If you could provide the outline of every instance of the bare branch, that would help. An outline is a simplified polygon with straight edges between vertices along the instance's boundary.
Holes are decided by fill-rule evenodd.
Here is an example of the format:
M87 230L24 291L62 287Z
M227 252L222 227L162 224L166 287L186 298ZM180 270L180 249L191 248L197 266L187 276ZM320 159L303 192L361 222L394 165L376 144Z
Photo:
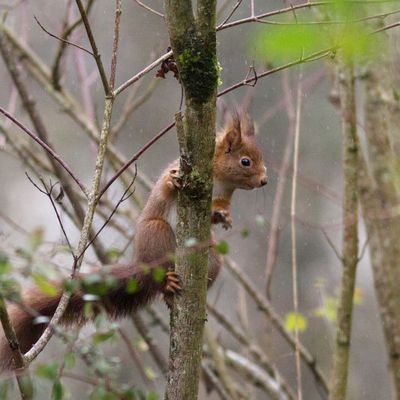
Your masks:
M56 160L64 169L78 185L85 194L87 194L87 190L83 184L72 171L70 167L66 163L51 147L37 136L28 128L24 126L21 122L11 115L5 110L0 106L0 113L1 113L15 124L23 131L27 134L36 142Z
M115 13L114 30L114 34L112 51L111 70L109 82L109 87L110 91L113 91L115 83L115 79L117 62L117 57L119 42L119 36L120 22L122 10L122 0L116 0Z
M166 53L153 62L141 71L124 83L116 89L114 90L113 95L116 96L134 83L140 79L146 74L152 70L160 65L160 63L161 63L169 58L173 55L172 50Z
M292 151L294 133L295 113L289 86L289 77L286 71L283 75L283 84L284 100L286 104L287 115L289 124L287 137L283 157L281 166L279 170L278 181L277 187L274 199L271 223L270 235L268 243L268 248L266 264L266 292L269 299L271 298L271 290L272 278L276 262L279 238L279 222L281 213L281 209L286 181L286 179L290 164L290 158Z
M109 86L108 82L103 63L102 63L100 54L99 54L95 39L94 38L87 14L81 0L75 0L78 8L87 33L88 38L92 48L94 57L96 62L105 93L108 96L112 95L112 91Z
M19 343L14 329L11 322L6 306L4 299L2 295L0 295L0 318L1 324L3 328L4 334L8 342L11 349L14 362L14 365L16 369L15 373L19 388L22 400L28 400L33 398L33 388L32 383L26 363L23 354L21 353Z
M161 13L155 10L149 6L145 4L139 0L134 0L137 4L150 12L164 19L165 18L164 14Z
M231 11L228 15L223 22L222 22L217 26L217 30L221 29L222 26L227 23L241 4L243 0L238 0L237 2Z
M332 249L338 259L342 264L343 262L343 258L340 253L336 246L335 245L330 238L325 229L322 228L321 230L323 234L327 241L327 242Z
M99 195L99 200L103 195L108 189L122 173L128 169L141 155L157 141L163 136L171 129L175 126L175 123L172 123L161 131L146 144L127 162L120 168L117 172L107 183L101 191Z
M60 74L59 72L61 60L62 62L64 52L67 46L65 42L60 42L60 45L57 51L51 70L52 81L55 89L59 90L60 88L59 79L60 81ZM82 18L80 17L74 21L70 26L66 26L60 37L63 39L67 39L82 22ZM88 16L92 6L94 4L94 0L88 0L86 9L86 13ZM66 17L65 26L68 22L68 14Z
M57 182L53 184L50 182L50 187L48 188L44 180L41 177L40 179L43 186L44 190L39 187L33 180L26 171L25 174L28 179L36 189L38 189L41 193L46 195L49 199L53 208L62 231L72 256L75 260L75 256L73 248L67 234L63 223L60 216L57 208L53 199L53 190L56 185L58 185L58 182ZM62 186L59 187L62 189Z
M42 30L50 36L66 44L70 45L79 49L89 54L94 57L96 56L89 50L77 44L62 38L48 31L40 22L36 16L33 17Z

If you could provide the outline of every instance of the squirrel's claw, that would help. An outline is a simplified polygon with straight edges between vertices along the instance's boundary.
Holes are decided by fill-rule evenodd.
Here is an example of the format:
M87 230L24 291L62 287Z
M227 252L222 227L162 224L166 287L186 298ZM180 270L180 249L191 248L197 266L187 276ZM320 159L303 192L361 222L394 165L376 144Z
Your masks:
M181 293L182 289L182 282L180 276L174 271L168 271L166 274L166 280L165 285L163 289L164 293L169 293L174 295L178 295Z
M163 288L164 298L164 300L169 309L173 308L172 307L173 301L173 297L177 295L180 295L182 290L182 281L179 275L174 271L168 271L166 274L166 280L165 284Z
M215 210L212 212L212 216L211 218L212 224L222 224L223 229L227 229L232 228L232 222L233 222L231 217L229 211L223 210Z

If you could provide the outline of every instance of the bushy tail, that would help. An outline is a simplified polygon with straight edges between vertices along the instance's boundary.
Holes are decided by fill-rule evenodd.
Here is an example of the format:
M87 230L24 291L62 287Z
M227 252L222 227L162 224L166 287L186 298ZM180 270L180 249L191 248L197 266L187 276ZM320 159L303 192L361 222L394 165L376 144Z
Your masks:
M112 269L111 276L115 278L116 284L110 287L105 294L101 296L98 302L94 303L93 316L101 310L105 310L110 318L119 318L127 315L136 309L152 300L160 290L163 283L156 280L150 271L145 272L140 268L136 268L132 266L117 266ZM55 296L49 296L35 287L23 293L23 305L14 304L9 307L8 311L19 342L21 352L25 353L34 345L46 328L46 323L35 323L36 315L52 318L62 295L61 288ZM60 324L66 326L84 324L86 320L83 311L85 289L72 293L69 303ZM12 353L8 341L0 329L0 373L13 368Z

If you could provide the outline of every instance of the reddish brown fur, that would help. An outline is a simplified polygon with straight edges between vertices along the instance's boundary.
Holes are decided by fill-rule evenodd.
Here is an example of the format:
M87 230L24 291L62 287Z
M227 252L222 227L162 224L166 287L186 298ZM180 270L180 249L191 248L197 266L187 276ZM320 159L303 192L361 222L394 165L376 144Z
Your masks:
M111 318L124 317L154 299L158 293L170 294L165 292L165 282L156 282L151 275L152 268L160 266L167 270L173 269L174 265L169 256L175 252L175 234L168 220L175 205L179 180L178 162L176 161L164 170L154 187L143 211L137 222L134 244L135 256L131 266L115 266L112 270L112 274L118 281L118 286L112 289L98 301L97 311L104 309ZM214 161L213 223L222 223L225 228L230 227L230 202L235 188L252 189L266 184L266 175L261 153L255 141L253 125L246 115L239 116L235 114L230 119L217 140ZM12 322L19 340L22 352L27 352L45 330L45 324L33 324L34 317L19 306L13 305L9 309ZM23 297L23 303L29 308L44 316L51 317L57 307L61 294L51 297L34 288L27 291ZM86 322L83 312L84 302L83 293L80 291L73 294L61 322L65 325L82 324ZM214 248L210 245L209 270L209 287L213 283L219 272L221 265L221 258ZM12 369L12 362L10 348L4 336L0 340L0 369ZM126 286L129 279L135 279L138 284L137 291L132 294L127 293ZM239 161L245 156L251 160L251 167L243 167ZM146 273L142 267L143 263L147 265Z

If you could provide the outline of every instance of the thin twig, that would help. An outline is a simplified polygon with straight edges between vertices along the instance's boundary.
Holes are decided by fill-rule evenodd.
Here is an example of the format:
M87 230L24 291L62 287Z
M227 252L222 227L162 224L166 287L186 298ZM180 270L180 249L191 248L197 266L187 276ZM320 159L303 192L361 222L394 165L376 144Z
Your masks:
M225 19L225 20L218 25L217 30L221 28L224 24L226 24L233 15L238 8L241 4L243 0L238 0L237 2L231 11Z
M53 208L62 231L72 256L75 260L75 256L73 248L69 239L57 208L53 199L53 191L54 187L59 183L57 182L53 184L50 181L50 188L48 188L45 182L42 178L40 179L42 184L44 188L44 190L39 187L33 180L26 171L25 174L28 179L36 189L38 189L41 193L46 195L49 199ZM59 187L62 189L62 186Z
M270 17L292 12L296 10L307 8L323 6L329 5L333 5L336 3L333 1L320 1L316 2L309 2L295 5L291 5L288 7L248 17L218 26L218 30L222 30L236 26L248 23L256 22L257 23L266 23L284 25L292 25L295 23L291 23L268 21L263 21L263 19ZM335 24L339 24L351 22L360 22L371 19L378 18L382 18L389 15L393 13L398 13L400 10L395 10L397 11L386 13L380 14L373 16L361 18L349 21L349 20L328 22L327 24L331 23ZM353 1L348 1L348 3L352 3L361 4L365 5L365 0ZM368 1L367 4L382 4L382 1ZM299 25L309 24L308 22L304 22L299 21ZM392 0L388 2L394 2L397 0ZM327 22L321 21L322 24Z
M87 189L75 174L64 160L46 143L37 136L28 128L19 121L0 106L0 111L3 115L9 119L23 131L27 134L36 142L56 160L64 169L78 185L85 194L87 194Z
M145 4L139 0L134 0L137 4L150 12L162 18L165 18L163 13L162 15L162 13L155 10L149 6Z
M78 8L87 33L88 39L91 45L100 76L106 96L112 96L112 91L109 86L106 73L100 56L88 18L86 11L83 5L81 0L75 0Z
M327 242L332 249L338 259L341 263L343 262L343 258L340 253L339 251L330 238L325 229L322 228L321 230L324 236L327 241Z
M105 220L103 224L97 232L86 245L82 251L77 257L77 259L78 259L83 256L86 251L90 246L93 243L103 230L108 224L118 209L121 204L125 201L131 196L132 196L133 192L129 192L132 186L135 181L136 175L135 175L131 182L125 190L124 192L110 214Z
M65 42L60 42L60 46L58 48L51 70L52 81L54 88L58 90L61 89L59 82L60 78L59 72L61 61L62 61L64 52L67 46ZM66 40L82 22L82 17L78 17L70 26L66 26L60 37ZM94 4L94 0L88 0L86 10L86 14L89 15L92 5ZM68 16L67 14L65 24L69 23L68 22Z
M141 155L157 141L169 131L176 123L172 123L161 131L146 144L127 162L120 168L117 172L107 183L101 191L99 195L99 200L103 195L119 176L131 166Z
M299 145L300 123L300 119L302 104L302 88L303 70L300 66L297 91L296 110L294 137L293 164L292 194L291 199L291 228L292 250L292 278L293 300L293 306L296 317L295 330L294 328L295 338L296 370L297 384L297 394L298 400L302 400L302 383L301 366L300 353L299 332L297 320L298 316L298 295L297 258L296 223L296 211L297 189L298 160L299 156Z
M152 70L157 67L164 61L171 57L173 55L172 50L166 53L154 61L134 76L128 80L116 89L113 91L113 95L116 96L126 89L141 78L146 74Z
M89 54L94 57L96 56L89 50L77 44L62 38L48 31L40 22L36 16L33 17L42 30L50 36L66 44L70 45L79 49Z
M289 86L289 77L285 70L283 77L283 84L284 100L286 104L287 114L289 123L287 137L282 162L280 169L279 167L278 182L274 202L271 220L271 225L266 264L266 292L269 299L271 298L271 290L272 278L276 262L278 249L279 237L279 224L282 204L286 181L287 176L290 165L290 158L292 151L294 132L295 112Z

